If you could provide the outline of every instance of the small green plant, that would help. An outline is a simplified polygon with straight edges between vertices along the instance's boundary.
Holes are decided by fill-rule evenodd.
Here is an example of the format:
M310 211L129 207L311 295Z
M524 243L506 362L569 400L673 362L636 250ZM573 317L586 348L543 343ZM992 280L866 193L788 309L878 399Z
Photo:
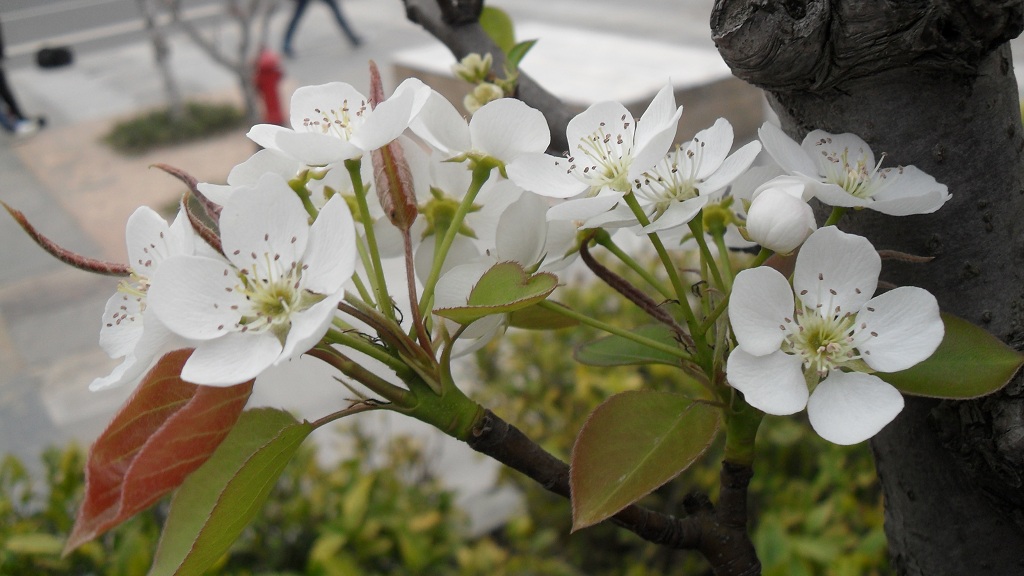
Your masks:
M198 102L187 102L181 118L175 118L169 108L161 108L117 123L102 140L117 151L129 155L139 155L159 147L184 143L200 139L245 125L245 116L239 108L231 104Z

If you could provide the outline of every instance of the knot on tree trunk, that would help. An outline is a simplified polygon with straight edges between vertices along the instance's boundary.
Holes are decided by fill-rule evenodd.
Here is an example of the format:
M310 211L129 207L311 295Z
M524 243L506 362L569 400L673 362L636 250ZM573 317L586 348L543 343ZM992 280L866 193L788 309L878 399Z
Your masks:
M852 80L888 71L907 69L944 74L974 75L981 60L1001 44L1018 35L1024 28L1024 7L1019 0L880 0L873 2L846 2L838 0L716 0L711 19L712 34L721 54L737 77L768 90L778 92L802 91L821 92Z

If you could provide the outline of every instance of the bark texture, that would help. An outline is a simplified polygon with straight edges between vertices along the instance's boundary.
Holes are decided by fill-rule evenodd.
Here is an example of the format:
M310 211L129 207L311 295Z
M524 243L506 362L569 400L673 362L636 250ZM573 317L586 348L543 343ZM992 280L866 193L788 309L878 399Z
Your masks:
M738 77L764 88L786 131L799 141L810 129L856 133L886 158L884 166L914 164L947 185L953 198L934 215L893 218L866 210L847 215L842 228L868 236L877 247L936 257L929 265L886 262L882 278L898 285L919 285L935 293L942 309L981 325L1018 349L1024 348L1024 194L1021 117L1008 42L1024 28L1024 5L1019 1L941 0L894 1L717 0L711 28L721 53ZM886 502L886 526L894 572L913 575L1024 574L1024 388L1018 378L999 394L965 403L908 398L905 411L872 441Z

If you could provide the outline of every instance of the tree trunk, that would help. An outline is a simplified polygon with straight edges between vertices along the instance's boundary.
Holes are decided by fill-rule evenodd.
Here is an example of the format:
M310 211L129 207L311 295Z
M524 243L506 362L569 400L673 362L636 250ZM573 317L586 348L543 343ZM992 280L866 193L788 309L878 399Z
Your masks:
M185 114L184 100L176 78L170 64L170 48L162 25L157 22L157 12L151 0L136 0L154 51L154 59L163 82L168 108L172 117L177 120L183 119Z
M799 141L810 129L856 133L885 156L885 166L914 164L948 186L953 198L935 214L896 219L867 210L848 214L841 227L868 237L877 247L936 257L930 264L886 263L881 278L896 284L922 286L936 295L942 309L981 325L1019 350L1024 347L1024 194L1021 116L1008 42L1024 28L1024 8L1019 1L947 0L894 1L716 0L711 29L720 51L738 77L765 88L785 131ZM1001 393L967 403L908 398L904 412L872 441L886 505L886 527L894 571L904 575L1024 574L1024 387L1018 377Z

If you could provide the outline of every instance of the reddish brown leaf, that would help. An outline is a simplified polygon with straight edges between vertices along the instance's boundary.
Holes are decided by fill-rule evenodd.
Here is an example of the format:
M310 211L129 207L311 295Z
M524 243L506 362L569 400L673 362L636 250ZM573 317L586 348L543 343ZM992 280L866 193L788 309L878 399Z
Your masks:
M188 348L165 355L143 379L135 391L90 449L86 472L86 495L65 548L66 553L135 515L181 484L187 476L205 462L234 426L252 391L252 381L229 387L196 386L180 379L181 370L192 351Z

